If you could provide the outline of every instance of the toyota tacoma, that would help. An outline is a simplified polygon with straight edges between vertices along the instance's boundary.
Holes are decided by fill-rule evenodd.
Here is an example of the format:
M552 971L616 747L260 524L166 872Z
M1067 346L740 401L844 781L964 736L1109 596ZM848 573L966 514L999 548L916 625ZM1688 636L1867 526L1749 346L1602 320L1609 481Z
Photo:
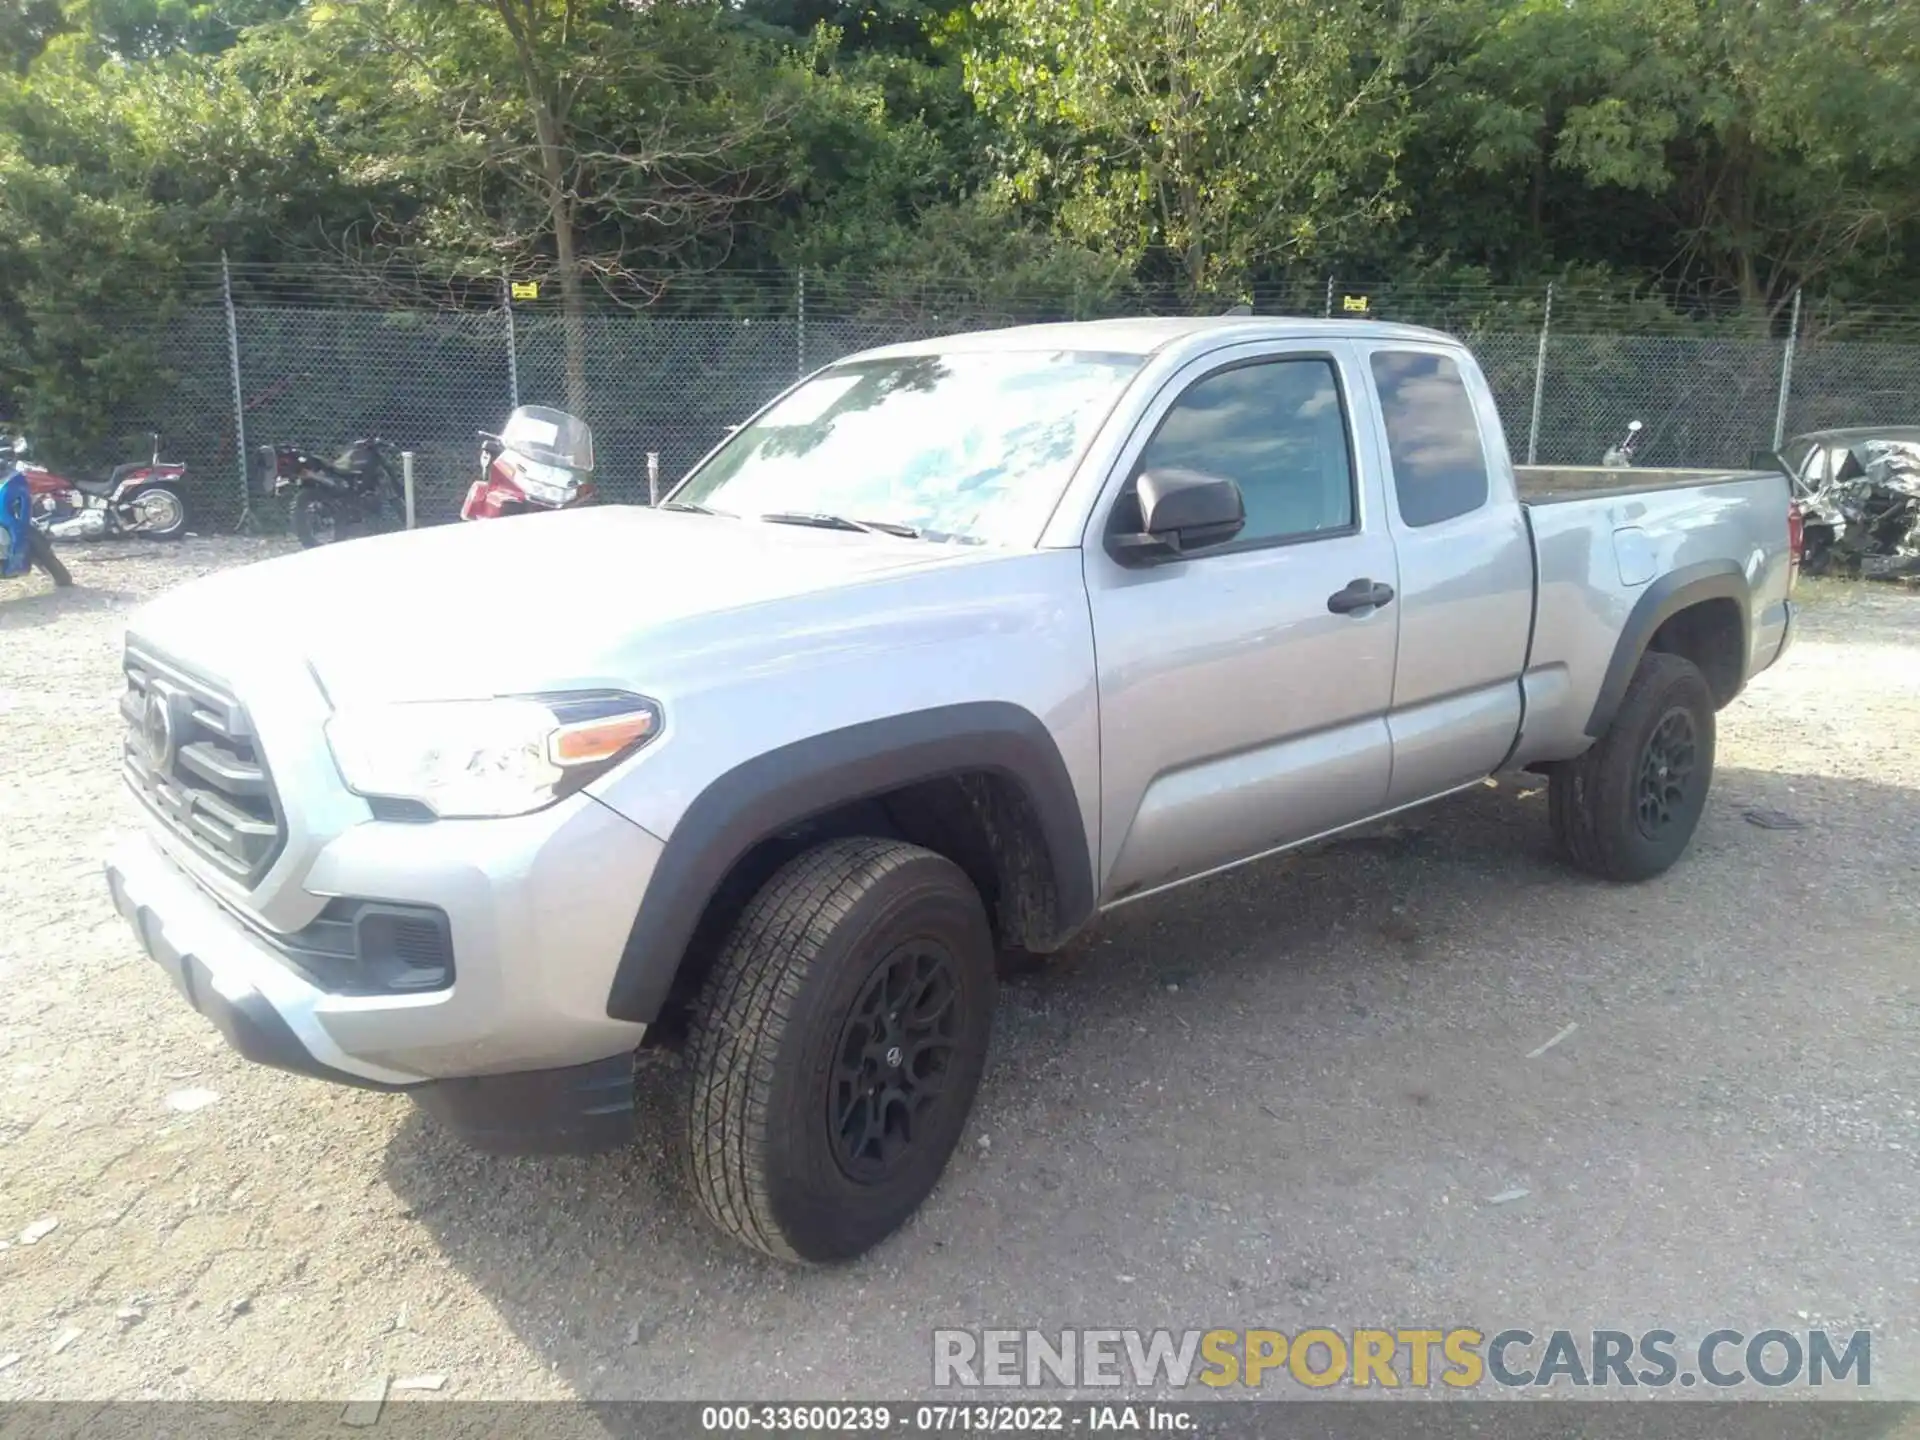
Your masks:
M934 1186L961 1134L986 1060L999 955L1057 951L1101 913L1523 768L1546 776L1553 842L1574 866L1614 881L1647 881L1682 856L1707 801L1718 713L1788 645L1799 523L1781 473L1514 470L1489 388L1467 348L1440 333L1382 323L1224 317L1037 326L901 344L842 360L800 381L721 442L656 508L608 507L377 537L236 569L177 588L136 613L126 638L124 774L145 822L118 842L106 869L113 900L189 1003L249 1059L333 1082L403 1092L480 1148L559 1152L618 1145L632 1134L637 1059L651 1046L679 1049L678 1145L697 1200L723 1231L778 1258L820 1262L859 1254L903 1223Z

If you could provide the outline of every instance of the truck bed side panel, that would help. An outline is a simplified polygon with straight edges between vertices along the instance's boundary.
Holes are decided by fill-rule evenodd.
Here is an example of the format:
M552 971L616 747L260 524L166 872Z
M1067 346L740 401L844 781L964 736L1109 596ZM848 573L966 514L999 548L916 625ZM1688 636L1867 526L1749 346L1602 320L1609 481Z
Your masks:
M1535 504L1548 504L1575 499L1615 498L1655 491L1723 483L1736 483L1775 474L1771 471L1728 471L1723 469L1536 465L1515 467L1516 486L1521 499Z
M1526 680L1527 712L1515 764L1572 757L1591 744L1585 728L1636 603L1656 579L1693 566L1732 565L1748 590L1746 676L1768 666L1779 650L1787 621L1787 489L1784 477L1755 474L1708 483L1529 504L1539 568L1535 637Z

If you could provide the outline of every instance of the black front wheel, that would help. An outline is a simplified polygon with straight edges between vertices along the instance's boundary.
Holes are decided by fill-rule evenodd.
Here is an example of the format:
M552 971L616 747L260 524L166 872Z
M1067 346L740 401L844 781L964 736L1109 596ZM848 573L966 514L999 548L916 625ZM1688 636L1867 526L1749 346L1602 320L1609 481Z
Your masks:
M303 547L312 548L350 537L353 532L343 514L341 506L330 496L323 492L304 489L296 493L291 508L291 527Z
M985 1063L995 991L993 942L981 898L964 873L945 857L916 846L880 837L828 841L798 856L773 875L743 910L696 1002L692 1023L684 1135L689 1174L703 1209L724 1232L767 1254L787 1261L826 1262L858 1256L901 1226L932 1190L961 1136Z
M1716 711L1713 693L1698 668L1682 656L1654 651L1643 656L1609 730L1583 755L1555 767L1549 781L1549 808L1554 837L1563 855L1580 868L1612 880L1639 881L1665 872L1685 851L1704 811L1714 764Z
M70 573L55 553L50 540L36 528L30 528L28 534L31 563L38 566L46 572L56 587L68 587L73 583Z

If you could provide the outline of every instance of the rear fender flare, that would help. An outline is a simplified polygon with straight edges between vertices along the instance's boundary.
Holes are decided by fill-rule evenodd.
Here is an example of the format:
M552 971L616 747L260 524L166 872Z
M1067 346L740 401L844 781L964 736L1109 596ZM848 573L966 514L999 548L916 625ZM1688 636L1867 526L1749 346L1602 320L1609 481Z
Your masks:
M994 772L1016 783L1032 806L1054 871L1056 926L1063 933L1082 925L1094 910L1093 864L1076 792L1053 736L1031 711L1006 702L975 702L927 709L841 728L773 749L727 771L701 791L675 826L657 862L610 987L607 1012L613 1018L649 1024L659 1016L707 904L736 863L756 845L831 810L911 784L969 772Z
M1704 561L1668 572L1651 582L1635 604L1620 634L1584 731L1593 740L1602 737L1610 726L1643 655L1661 626L1675 614L1708 600L1732 599L1740 609L1743 652L1739 658L1741 684L1746 680L1748 661L1743 645L1750 632L1750 590L1744 571L1732 560Z

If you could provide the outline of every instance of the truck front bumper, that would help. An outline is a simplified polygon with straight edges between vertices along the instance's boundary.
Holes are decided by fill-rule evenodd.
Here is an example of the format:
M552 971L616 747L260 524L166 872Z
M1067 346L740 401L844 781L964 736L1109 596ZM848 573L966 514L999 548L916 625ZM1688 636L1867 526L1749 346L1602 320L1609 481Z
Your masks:
M115 846L105 870L114 903L185 999L249 1060L338 1083L406 1092L474 1144L494 1150L579 1150L617 1142L630 1128L632 1055L646 1027L606 1015L607 990L661 846L654 836L584 795L533 816L503 821L359 825L327 843L305 882L315 893L437 908L447 916L454 971L451 985L416 993L341 993L318 981L284 937L208 892L152 834L136 832Z

